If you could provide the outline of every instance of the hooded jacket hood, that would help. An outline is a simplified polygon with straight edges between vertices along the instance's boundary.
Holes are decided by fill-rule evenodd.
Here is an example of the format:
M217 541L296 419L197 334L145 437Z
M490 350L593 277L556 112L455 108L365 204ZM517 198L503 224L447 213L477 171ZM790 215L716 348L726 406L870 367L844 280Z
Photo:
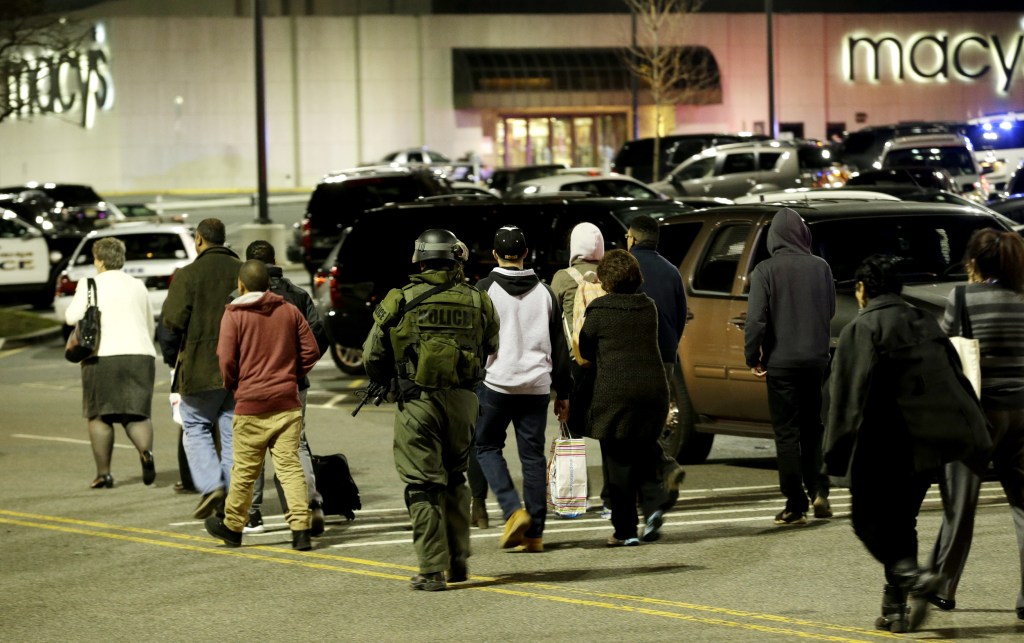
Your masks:
M587 261L598 262L604 257L604 239L600 230L595 224L584 222L574 226L570 236L570 265L578 261Z
M488 290L490 281L495 283L510 295L514 297L520 297L534 289L541 282L532 269L520 269L498 267L493 269L489 276L477 284L478 288Z
M783 208L774 215L767 236L767 244L769 252L773 256L781 252L795 254L810 254L811 246L811 236L810 231L806 223L798 213L789 208Z
M261 313L266 314L286 302L281 296L269 291L252 291L239 296L230 302L230 306L249 309Z

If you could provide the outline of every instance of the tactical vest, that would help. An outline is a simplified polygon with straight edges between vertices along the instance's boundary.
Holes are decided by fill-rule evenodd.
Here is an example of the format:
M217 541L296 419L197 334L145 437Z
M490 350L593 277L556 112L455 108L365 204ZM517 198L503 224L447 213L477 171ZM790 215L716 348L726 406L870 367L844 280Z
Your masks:
M403 288L403 300L398 313L402 318L390 333L390 340L399 378L412 382L424 389L473 388L483 379L483 361L480 354L483 341L483 321L481 296L478 290L462 283L430 296L406 314L404 304L430 288L430 284L412 284Z

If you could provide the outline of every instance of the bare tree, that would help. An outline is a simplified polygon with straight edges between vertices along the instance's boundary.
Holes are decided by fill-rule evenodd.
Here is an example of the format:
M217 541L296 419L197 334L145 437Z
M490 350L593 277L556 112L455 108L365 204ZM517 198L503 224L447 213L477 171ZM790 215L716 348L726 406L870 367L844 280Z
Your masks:
M636 20L637 37L635 46L628 47L625 59L626 66L649 90L655 113L653 173L653 181L660 180L661 152L660 147L663 125L662 107L680 103L703 104L722 100L718 91L718 72L708 51L704 48L683 45L691 21L689 17L700 9L704 0L624 0Z
M0 5L0 122L15 116L29 116L38 111L58 111L53 96L59 92L51 88L59 82L56 76L62 60L71 56L77 57L77 51L90 35L89 27L66 17L47 13L42 0L1 0Z

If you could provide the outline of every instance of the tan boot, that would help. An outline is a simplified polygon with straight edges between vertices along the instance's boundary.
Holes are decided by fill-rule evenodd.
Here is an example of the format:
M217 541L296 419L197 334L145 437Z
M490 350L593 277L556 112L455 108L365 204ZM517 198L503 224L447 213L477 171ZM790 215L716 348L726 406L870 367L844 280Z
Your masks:
M486 509L485 499L477 498L473 498L471 506L471 518L470 523L471 525L481 529L485 529L489 528L489 520Z

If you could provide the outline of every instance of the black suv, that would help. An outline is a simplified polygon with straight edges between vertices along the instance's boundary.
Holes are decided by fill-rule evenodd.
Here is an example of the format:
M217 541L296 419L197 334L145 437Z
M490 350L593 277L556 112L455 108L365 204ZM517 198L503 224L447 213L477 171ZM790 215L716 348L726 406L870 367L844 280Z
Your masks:
M294 243L288 250L288 260L295 262L302 262L309 273L313 275L338 241L344 229L354 223L368 210L390 203L401 203L413 201L420 197L453 193L450 185L430 168L417 166L358 168L328 175L316 187L309 201L304 219L297 225Z
M661 137L659 147L661 162L657 179L663 179L671 170L690 157L710 147L731 143L737 143L758 140L770 140L766 135L742 134L681 134ZM641 138L624 143L613 159L611 171L630 176L645 183L654 181L653 173L654 138Z
M525 231L530 253L525 263L549 283L556 271L569 265L569 239L572 228L583 221L592 222L602 231L607 249L625 247L625 233L632 218L643 215L659 218L688 211L689 207L674 202L594 198L539 198L511 201L474 201L393 205L370 211L344 234L321 269L314 277L314 295L323 316L332 345L332 357L342 371L352 374L362 373L361 347L372 324L372 310L390 289L404 285L416 268L411 261L414 240L427 228L444 228L450 230L470 248L465 270L468 281L474 283L488 274L496 265L491 252L495 232L504 225L516 225Z

